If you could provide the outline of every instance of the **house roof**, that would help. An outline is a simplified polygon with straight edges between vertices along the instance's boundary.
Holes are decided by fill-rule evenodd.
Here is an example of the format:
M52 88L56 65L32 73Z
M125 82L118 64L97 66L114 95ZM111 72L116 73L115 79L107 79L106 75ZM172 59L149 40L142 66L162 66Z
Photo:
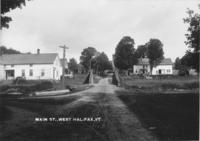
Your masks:
M147 58L139 58L138 61L137 65L149 65L149 59ZM170 58L165 58L162 60L161 61L159 64L160 65L173 65L173 64Z
M2 64L9 65L26 64L52 64L55 60L55 58L59 55L56 53L46 53L44 54L7 54L0 56L0 64L2 61Z
M166 58L162 60L159 64L160 65L173 65L173 61L172 63L171 58Z
M139 58L138 61L137 65L138 64L139 65L149 65L149 59L147 58Z

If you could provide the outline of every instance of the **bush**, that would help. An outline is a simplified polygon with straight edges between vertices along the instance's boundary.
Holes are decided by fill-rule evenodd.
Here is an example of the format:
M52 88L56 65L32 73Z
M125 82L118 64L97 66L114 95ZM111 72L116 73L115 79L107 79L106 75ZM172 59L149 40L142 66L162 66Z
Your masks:
M199 88L199 82L191 82L193 83L188 83L184 84L185 89L186 88L193 89Z
M41 81L40 83L29 85L12 85L8 86L10 85L5 85L0 87L0 92L4 92L9 90L10 89L16 89L20 92L26 94L37 91L40 91L50 89L53 87L53 83L49 81Z
M2 92L7 90L11 87L7 85L4 85L0 87L0 92Z
M188 76L189 75L189 71L186 69L180 69L179 71L179 75L182 76Z
M17 78L13 80L13 84L27 84L27 80L25 78L21 77L17 77Z

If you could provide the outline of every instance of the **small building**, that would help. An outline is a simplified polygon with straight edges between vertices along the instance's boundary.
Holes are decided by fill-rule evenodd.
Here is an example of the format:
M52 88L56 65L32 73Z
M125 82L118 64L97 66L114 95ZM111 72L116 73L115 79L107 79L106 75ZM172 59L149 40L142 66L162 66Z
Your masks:
M59 57L57 53L48 53L40 54L39 52L36 54L7 54L0 56L0 63L1 61L0 68L0 78L4 79L5 80L10 79L14 79L17 77L24 77L27 79L33 80L40 79L46 79L59 80L62 73L62 69L61 64Z
M152 75L172 75L173 73L173 64L170 58L166 58L162 60L161 61L157 66L153 67L152 71ZM150 68L149 59L147 58L141 58L137 60L139 61L138 62L136 66L135 64L133 67L133 74L145 74L149 75L151 72L150 73Z

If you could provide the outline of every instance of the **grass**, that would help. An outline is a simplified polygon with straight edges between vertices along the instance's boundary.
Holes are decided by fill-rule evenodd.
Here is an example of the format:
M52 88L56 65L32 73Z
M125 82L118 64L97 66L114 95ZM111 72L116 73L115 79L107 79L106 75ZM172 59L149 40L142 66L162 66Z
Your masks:
M132 111L136 114L144 126L145 127L150 130L155 134L162 140L198 140L199 134L198 136L199 130L198 132L199 126L199 95L190 93L184 94L140 94L136 94L132 92L118 92L120 98L128 107Z
M17 85L10 83L9 85L6 80L4 84L3 81L1 86L0 84L0 92L3 93L7 93L7 90L13 89L11 90L16 90L23 93L24 94L28 94L32 92L46 90L53 90L58 89L56 90L63 89L62 84L59 80L59 82L43 80L24 80L19 82L21 83ZM66 78L65 81L65 88L67 88L71 90L72 92L84 90L88 88L88 84L86 84L84 85L83 83L86 78L87 74L76 74L75 73L74 78ZM98 81L102 78L95 75L94 76L94 83L98 83Z
M78 99L80 97L72 96L71 97L59 99L25 99L27 100L19 99L7 99L0 103L0 109L7 113L6 118L4 117L0 118L1 120L0 129L3 129L0 135L0 140L19 140L42 141L46 140L50 141L61 140L65 141L66 139L70 141L89 141L87 140L100 141L105 139L104 133L106 132L103 126L103 121L95 123L93 122L34 122L34 117L91 117L95 117L99 116L103 118L103 116L100 112L96 103L89 103L81 105L77 107L66 108L66 105ZM57 112L58 110L62 110L62 112ZM0 117L4 115L1 114Z
M87 76L87 74L76 74L75 73L74 78L69 78L65 79L65 84L66 88L68 88L72 90L73 92L78 91L84 90L88 88L88 84L83 84ZM54 87L57 89L62 89L62 86L60 82L55 84L54 83ZM98 82L101 78L96 75L94 75L94 83L98 83Z
M163 90L170 89L198 89L199 87L199 80L198 76L191 76L185 77L175 76L171 76L173 77L158 79L160 78L155 79L151 79L151 80L144 79L137 77L121 77L122 81L122 85L126 88L130 89L134 88L147 89L165 89Z
M22 84L14 85L16 84L4 85L0 86L0 92L3 94L5 94L9 92L10 91L17 91L22 93L26 95L32 92L39 91L48 90L53 88L53 83L50 81L34 81L34 83L31 81L26 81L26 84L25 82Z
M132 111L136 114L142 123L147 129L151 131L161 139L159 140L198 140L199 118L199 96L198 92L199 88L199 80L198 76L190 76L184 77L178 76L174 76L162 78L154 78L149 80L135 76L127 77L121 77L122 82L122 86L129 90L125 92L118 92L120 98L128 107ZM176 91L180 89L182 91Z

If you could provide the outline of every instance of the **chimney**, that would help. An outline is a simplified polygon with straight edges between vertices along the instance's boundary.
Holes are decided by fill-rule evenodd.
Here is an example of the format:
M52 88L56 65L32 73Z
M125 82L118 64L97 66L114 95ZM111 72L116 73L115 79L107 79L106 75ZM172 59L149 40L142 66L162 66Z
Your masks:
M40 54L40 49L37 49L37 54Z

